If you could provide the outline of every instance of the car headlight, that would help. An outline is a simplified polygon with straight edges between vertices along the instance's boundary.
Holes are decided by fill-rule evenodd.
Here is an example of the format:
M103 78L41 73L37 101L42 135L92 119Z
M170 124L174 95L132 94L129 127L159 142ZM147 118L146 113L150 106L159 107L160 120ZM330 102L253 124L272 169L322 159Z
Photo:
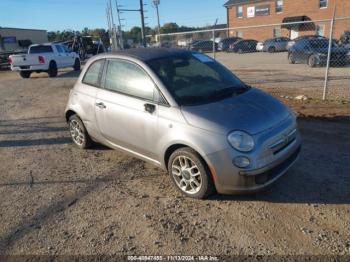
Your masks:
M234 131L228 135L228 140L232 147L237 150L243 152L247 152L252 151L255 145L253 137L247 133L243 131Z

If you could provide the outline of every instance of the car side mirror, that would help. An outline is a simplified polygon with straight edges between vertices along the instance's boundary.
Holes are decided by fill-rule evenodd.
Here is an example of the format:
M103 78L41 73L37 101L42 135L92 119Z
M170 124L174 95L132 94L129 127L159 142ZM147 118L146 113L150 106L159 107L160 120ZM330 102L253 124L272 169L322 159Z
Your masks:
M144 104L145 111L151 114L156 110L156 108L154 104L151 104L148 103Z

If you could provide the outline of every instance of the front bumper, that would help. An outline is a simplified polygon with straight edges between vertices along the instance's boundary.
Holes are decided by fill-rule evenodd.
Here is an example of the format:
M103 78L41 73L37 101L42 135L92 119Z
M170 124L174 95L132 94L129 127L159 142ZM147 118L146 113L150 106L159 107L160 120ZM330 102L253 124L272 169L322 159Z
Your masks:
M265 151L260 154L254 154L248 157L253 161L258 162L262 155L264 158L262 162L264 164L258 164L251 168L243 169L237 168L232 162L233 158L238 155L233 149L229 148L206 156L206 160L213 175L214 182L218 193L225 194L240 194L253 193L261 190L267 187L273 183L290 169L297 160L301 150L301 139L298 132L295 139L281 150L274 154L272 152L270 157L268 156Z

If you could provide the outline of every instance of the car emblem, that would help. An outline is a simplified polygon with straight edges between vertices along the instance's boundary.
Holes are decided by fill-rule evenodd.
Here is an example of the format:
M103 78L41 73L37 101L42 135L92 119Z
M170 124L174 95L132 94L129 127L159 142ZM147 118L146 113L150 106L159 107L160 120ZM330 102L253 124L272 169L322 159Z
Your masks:
M288 135L283 135L283 144L285 144L283 145L288 144L289 140L289 139Z

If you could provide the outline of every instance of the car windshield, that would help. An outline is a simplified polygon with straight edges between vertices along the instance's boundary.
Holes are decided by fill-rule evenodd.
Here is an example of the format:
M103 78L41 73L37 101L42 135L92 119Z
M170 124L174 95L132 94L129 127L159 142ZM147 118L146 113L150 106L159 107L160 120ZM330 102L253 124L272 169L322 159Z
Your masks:
M204 54L195 53L191 55L173 56L148 61L147 63L162 81L179 105L193 105L204 104L216 101L235 95L242 93L249 88L231 72L223 66Z

